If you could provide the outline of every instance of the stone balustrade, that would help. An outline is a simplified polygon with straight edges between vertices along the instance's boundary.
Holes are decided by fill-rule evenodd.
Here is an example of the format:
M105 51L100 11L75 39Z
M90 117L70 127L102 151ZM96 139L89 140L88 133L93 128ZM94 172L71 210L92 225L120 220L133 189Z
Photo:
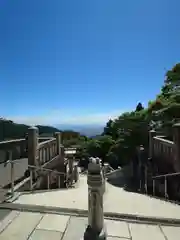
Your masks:
M44 141L40 143L38 141L38 128L34 127L32 127L28 129L28 161L29 165L42 166L48 162L52 161L59 157L63 151L62 149L63 147L61 144L61 133L55 133L54 138Z
M27 144L26 139L18 139L14 140L4 141L0 142L0 163L5 161L9 159L9 155L11 151L12 159L18 159L27 157L27 152L26 147L27 149Z
M149 158L157 158L162 159L167 162L167 163L172 165L175 172L179 172L180 170L180 124L178 123L173 126L173 141L171 141L164 138L166 137L161 136L157 136L157 135L156 131L152 130L149 133Z

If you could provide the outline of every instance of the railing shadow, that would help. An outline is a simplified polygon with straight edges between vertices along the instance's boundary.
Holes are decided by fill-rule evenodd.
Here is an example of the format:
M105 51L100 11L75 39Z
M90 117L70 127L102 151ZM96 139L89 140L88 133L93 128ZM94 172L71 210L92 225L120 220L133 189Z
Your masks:
M134 178L123 175L125 176L121 175L123 176L113 177L107 178L107 182L112 185L116 187L122 188L123 190L127 192L131 192L139 194L141 194L150 198L160 200L166 202L172 203L178 205L180 205L180 201L172 198L168 198L168 199L163 196L163 193L159 192L156 188L156 195L153 195L153 191L152 187L148 187L148 192L145 191L145 189L140 189L140 185L138 179L137 182Z
M136 191L136 186L133 184L132 179L127 172L129 171L124 171L123 167L122 169L120 169L113 171L108 174L106 174L106 178L108 183L116 187L122 188L127 191L132 191L130 192Z
M125 176L124 177L122 176L123 177L111 178L107 178L107 182L112 185L116 187L122 188L126 191L129 192L140 193L138 186L132 179Z

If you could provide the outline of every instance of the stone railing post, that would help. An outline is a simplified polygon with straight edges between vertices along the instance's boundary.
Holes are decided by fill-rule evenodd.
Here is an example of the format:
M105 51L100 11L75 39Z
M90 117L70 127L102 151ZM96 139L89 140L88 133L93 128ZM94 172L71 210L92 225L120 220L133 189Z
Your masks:
M37 166L38 165L37 160L37 156L38 140L38 128L34 127L30 127L28 130L28 163L29 165L33 165Z
M54 136L56 139L57 151L57 155L61 155L61 133L60 132L56 132L54 135Z
M145 154L145 150L143 146L141 145L139 148L138 155L139 159L140 177L140 188L141 190L145 190L147 193L147 181L146 176L147 178L146 174L147 170L147 160Z
M174 134L173 135L174 147L174 153L173 151L174 159L174 169L177 173L178 172L180 171L180 123L178 123L176 124L173 125L174 130L173 128L174 132L173 130Z
M97 158L97 164L100 164L101 171L103 182L102 187L102 191L104 195L105 192L105 170L103 165L102 164L102 160L99 158Z
M153 156L154 147L153 146L153 137L157 136L156 135L156 131L155 130L151 130L150 132L149 130L149 158L152 158Z
M102 166L102 170L103 180L103 193L105 193L106 187L106 183L105 170L104 166Z
M73 182L73 173L74 161L73 157L69 157L68 162L69 169L68 174L70 179L68 180L70 180L70 184L74 183Z
M74 177L73 178L76 183L79 179L78 165L77 163L76 163L74 166Z
M88 186L88 225L84 234L84 240L95 239L106 239L106 233L104 225L103 203L103 193L102 189L103 185L103 179L102 172L100 164L97 164L96 161L91 161L88 166L88 176L87 180Z

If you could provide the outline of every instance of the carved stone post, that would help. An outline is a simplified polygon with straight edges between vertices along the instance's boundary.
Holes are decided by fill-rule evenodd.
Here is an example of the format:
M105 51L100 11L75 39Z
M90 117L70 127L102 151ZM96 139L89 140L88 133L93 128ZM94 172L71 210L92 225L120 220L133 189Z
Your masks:
M174 131L173 139L174 143L174 169L177 173L178 172L180 171L180 123L175 124L173 125Z
M35 166L37 165L37 161L36 157L37 155L38 139L38 128L34 127L30 127L28 130L28 164L31 165L35 165Z
M77 182L79 178L78 166L77 163L74 165L74 177L73 177L75 182Z
M28 130L28 154L27 152L28 158L28 165L31 165L38 166L37 157L38 140L38 128L34 127L30 127ZM34 171L33 174L33 178L36 178L37 176L36 171Z
M146 169L147 165L146 167L147 160L145 154L145 150L143 146L141 146L140 145L138 154L140 166L140 189L142 190L146 190L147 192L147 188L146 183L147 183L146 174L147 170Z
M69 181L70 179L70 184L74 183L73 182L73 171L74 161L73 157L69 157L68 161L69 169L69 179L70 177Z
M152 158L153 156L153 149L154 151L153 146L153 137L156 136L156 131L155 130L151 130L150 132L149 130L149 158Z
M103 195L105 193L106 187L105 183L106 183L105 171L105 167L101 165L102 172L103 180L103 187L102 185Z
M57 155L61 155L61 133L60 132L56 132L54 135L55 139L56 137L57 152L56 151Z
M88 177L87 181L88 185L88 202L89 200L88 207L88 226L85 232L84 236L84 240L88 240L93 239L98 240L100 239L105 240L106 238L106 232L104 226L103 205L103 193L102 189L103 183L103 178L100 164L98 164L94 161L91 161L88 166Z

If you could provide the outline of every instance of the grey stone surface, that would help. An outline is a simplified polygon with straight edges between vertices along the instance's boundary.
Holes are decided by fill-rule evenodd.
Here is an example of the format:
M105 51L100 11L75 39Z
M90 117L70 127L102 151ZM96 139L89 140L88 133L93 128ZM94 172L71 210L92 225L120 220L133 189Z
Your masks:
M43 230L37 229L39 230L35 230L32 234L28 240L61 240L62 236L62 233L57 231L53 231Z
M132 239L133 240L150 240L154 239L161 240L165 240L164 235L163 235L159 226L153 225L142 224L138 224L132 223L134 224L129 224L130 231Z
M64 235L63 240L83 240L84 232L87 226L87 218L83 218L71 217L69 222L68 227Z
M7 215L11 213L11 210L7 209L0 209L0 220L1 222L3 218L4 219Z
M129 239L118 237L113 237L109 236L108 238L107 236L107 240L127 240Z
M110 220L105 220L104 223L105 221L105 226L107 230L107 234L110 236L116 236L126 238L130 238L130 236L127 222L120 221Z
M83 240L84 234L86 228L88 223L88 219L86 218L71 216L66 216L54 214L45 214L26 212L21 212L13 211L0 222L0 226L4 223L6 218L6 224L4 229L3 227L2 232L0 227L0 240L54 240ZM105 220L105 224L107 231L107 240L119 240L123 239L130 240L171 240L179 240L180 232L180 227L168 226L162 226L146 224L129 223L125 221Z
M63 215L49 214L45 214L40 222L37 226L37 229L41 229L53 231L58 231L63 233L65 230L67 226L68 222L70 218L71 217Z
M0 234L15 218L21 213L19 211L11 211L7 216L0 220Z
M10 225L8 225L6 229L1 233L0 238L2 240L26 240L29 235L30 235L41 219L42 218L42 214L39 213L21 212L18 217L15 218Z
M162 226L161 228L164 234L168 240L179 240L180 238L180 227L166 226Z

